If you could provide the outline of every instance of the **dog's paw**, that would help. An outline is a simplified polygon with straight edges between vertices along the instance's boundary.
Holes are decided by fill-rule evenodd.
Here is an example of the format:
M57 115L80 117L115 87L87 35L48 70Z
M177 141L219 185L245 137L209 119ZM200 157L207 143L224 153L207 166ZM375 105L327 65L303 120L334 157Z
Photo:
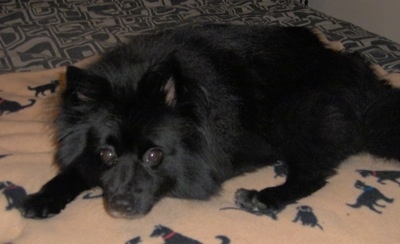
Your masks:
M258 191L254 190L249 190L245 189L241 188L243 189L238 189L235 194L234 200L236 205L241 208L252 212L260 212L265 210L269 207L267 205L261 202L257 199Z
M234 201L237 206L248 211L255 212L265 212L278 210L282 208L285 204L281 203L278 198L273 195L268 195L263 192L261 197L259 192L255 190L248 190L243 188L237 190L235 194Z
M29 195L23 200L22 205L19 209L23 217L28 218L39 219L51 217L61 212L61 210L65 208L66 203L67 202L63 200L50 195L46 195L39 193Z

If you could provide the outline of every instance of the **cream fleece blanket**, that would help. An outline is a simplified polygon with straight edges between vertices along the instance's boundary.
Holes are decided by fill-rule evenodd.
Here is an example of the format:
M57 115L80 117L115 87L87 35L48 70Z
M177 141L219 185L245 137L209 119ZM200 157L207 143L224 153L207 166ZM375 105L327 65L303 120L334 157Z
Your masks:
M287 207L280 212L270 212L257 215L237 209L232 202L236 189L241 187L258 189L279 184L284 181L284 174L279 164L227 181L219 194L208 201L197 201L166 198L159 202L149 214L142 218L133 220L117 219L108 215L104 209L100 189L94 189L83 193L60 214L52 218L41 220L24 219L16 209L23 196L37 191L40 187L57 173L57 169L53 164L52 115L57 104L56 98L62 88L62 82L57 86L54 80L59 81L65 68L34 72L6 74L0 76L0 243L140 243L327 243L400 243L400 165L363 155L352 157L338 170L338 174L330 179L327 186L313 195ZM400 74L388 74L378 66L374 66L377 74L391 80L395 84L400 84ZM342 49L341 43L334 43L338 50ZM41 94L41 88L48 85Z

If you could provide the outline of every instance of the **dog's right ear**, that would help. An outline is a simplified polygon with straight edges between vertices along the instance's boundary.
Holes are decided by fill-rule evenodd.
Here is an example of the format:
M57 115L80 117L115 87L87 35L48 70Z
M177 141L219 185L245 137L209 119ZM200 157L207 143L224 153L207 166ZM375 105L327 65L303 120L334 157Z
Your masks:
M101 96L105 96L110 90L110 83L104 78L90 74L86 70L82 69L72 66L68 66L66 73L66 86L65 95L69 96L73 96L77 99L82 102L87 102L91 101L97 97Z

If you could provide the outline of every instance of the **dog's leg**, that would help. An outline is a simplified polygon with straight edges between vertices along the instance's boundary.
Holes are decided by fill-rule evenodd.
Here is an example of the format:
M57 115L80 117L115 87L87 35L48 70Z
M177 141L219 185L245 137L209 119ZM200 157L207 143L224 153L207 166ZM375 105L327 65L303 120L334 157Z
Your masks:
M260 191L252 190L240 189L236 192L235 197L235 203L240 207L246 209L250 209L253 211L262 211L266 209L278 209L283 207L288 204L295 203L299 199L306 197L310 195L321 188L326 184L326 177L317 177L311 180L301 179L297 177L290 177L289 174L285 183L279 186L266 188Z
M374 207L374 204L369 204L371 205L367 205L368 208L373 211L379 214L382 214L382 212L378 210Z
M355 204L349 204L347 203L346 205L351 207L354 208L359 208L364 205L362 205L362 204L357 201Z
M398 178L390 180L396 183L400 186L400 182L396 179Z
M92 187L83 177L80 171L75 168L70 168L60 173L44 185L37 193L27 196L24 200L20 209L22 215L27 218L45 218L50 217L58 213L81 192Z
M348 107L333 96L321 93L306 97L302 97L297 101L298 105L288 104L287 109L279 110L280 116L276 116L278 122L273 130L275 134L272 139L277 145L278 150L284 155L288 172L286 182L280 186L266 188L259 191L242 189L238 190L235 196L235 201L238 206L255 211L259 211L268 208L280 208L286 204L293 203L302 198L308 196L323 187L326 183L326 179L335 173L335 169L344 159L360 150L360 124Z
M386 205L383 205L376 202L374 202L373 205L383 208L386 208Z
M13 198L8 194L4 194L6 198L6 200L8 204L6 207L6 210L10 210L15 206Z
M385 196L382 194L381 196L382 200L383 200L389 203L391 203L395 200L393 198L389 198Z
M386 179L378 178L377 182L383 185L387 185L386 184L385 182L382 182Z

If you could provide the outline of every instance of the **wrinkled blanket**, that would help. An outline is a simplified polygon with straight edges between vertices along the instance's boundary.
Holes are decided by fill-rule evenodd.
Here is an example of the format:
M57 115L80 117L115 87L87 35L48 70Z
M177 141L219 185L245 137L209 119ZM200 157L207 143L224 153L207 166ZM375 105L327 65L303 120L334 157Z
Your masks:
M57 168L53 163L55 145L52 136L52 123L57 107L57 98L64 85L62 77L66 67L33 72L13 73L0 75L1 96L0 101L0 190L0 243L191 243L195 241L207 243L398 243L400 239L399 224L400 210L400 165L365 155L354 156L341 166L336 176L332 177L326 187L309 197L305 198L278 211L248 212L238 209L233 203L233 197L236 189L241 187L257 189L282 183L285 178L285 171L281 161L272 166L227 181L219 194L208 201L198 201L167 198L158 203L150 213L144 217L132 220L114 218L107 214L104 208L100 189L93 189L83 193L59 215L45 220L34 220L22 218L17 208L26 194L35 192L47 181L57 173ZM395 84L400 84L400 74L396 73L389 74L378 65L372 67L380 77L390 80ZM338 42L330 42L319 32L320 37L328 47L341 51L344 47ZM95 56L76 65L83 66L96 60Z

